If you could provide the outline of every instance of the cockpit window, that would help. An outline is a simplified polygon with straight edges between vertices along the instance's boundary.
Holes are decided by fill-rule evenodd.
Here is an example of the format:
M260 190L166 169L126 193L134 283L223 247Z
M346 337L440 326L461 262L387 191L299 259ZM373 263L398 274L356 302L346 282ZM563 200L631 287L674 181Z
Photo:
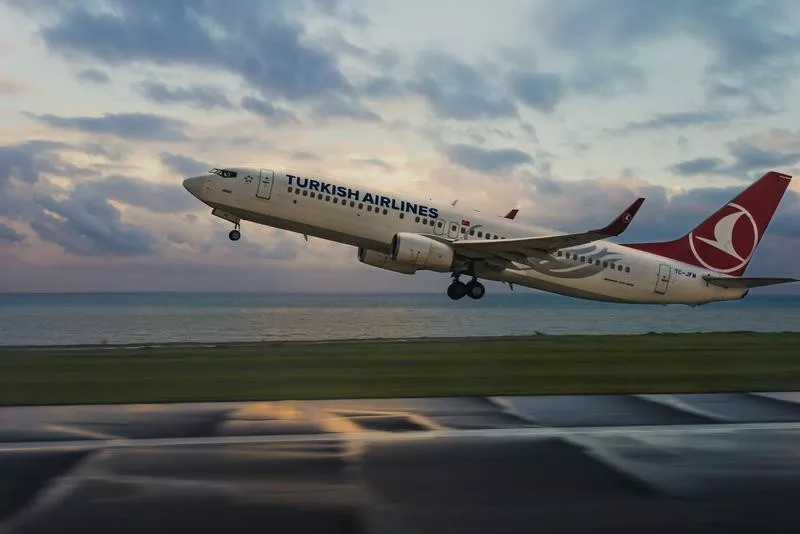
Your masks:
M237 172L224 169L222 169L214 168L209 171L209 173L218 175L227 178L233 178L237 177Z

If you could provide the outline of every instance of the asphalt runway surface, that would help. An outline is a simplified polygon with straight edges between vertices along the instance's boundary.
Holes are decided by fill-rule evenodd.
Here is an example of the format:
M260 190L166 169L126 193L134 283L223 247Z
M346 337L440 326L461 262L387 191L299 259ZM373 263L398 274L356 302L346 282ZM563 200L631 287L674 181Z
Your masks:
M131 533L222 532L429 533L606 532L611 533L800 532L800 393L568 396L302 401L0 408L0 533Z

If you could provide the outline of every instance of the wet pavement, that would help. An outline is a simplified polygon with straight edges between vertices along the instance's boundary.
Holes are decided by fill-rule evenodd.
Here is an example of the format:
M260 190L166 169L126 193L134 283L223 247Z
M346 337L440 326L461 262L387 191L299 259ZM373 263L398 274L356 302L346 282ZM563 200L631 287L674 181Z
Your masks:
M0 408L0 533L111 532L191 532L504 533L527 532L752 532L758 528L771 532L800 532L800 516L795 509L800 495L800 394L794 393L747 394L571 396L303 401Z

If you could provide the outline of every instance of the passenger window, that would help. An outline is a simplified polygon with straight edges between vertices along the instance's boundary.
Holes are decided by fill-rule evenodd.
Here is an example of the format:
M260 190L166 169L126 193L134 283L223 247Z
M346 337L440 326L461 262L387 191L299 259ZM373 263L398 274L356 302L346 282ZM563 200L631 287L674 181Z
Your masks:
M595 262L597 266L600 266L601 264L600 260L596 260L596 262Z
M581 262L584 263L585 263L585 256L581 256L580 259Z
M288 190L289 193L292 193L293 192L293 188L291 187L289 187Z
M350 208L355 207L355 203L354 201L350 201L350 207L352 207Z
M604 267L602 268L607 268L608 266L608 262L603 262L602 266Z
M383 211L383 215L387 215L388 214L388 210L384 208Z
M372 211L372 205L367 205L367 211L370 212Z
M610 266L612 270L616 269L616 264L612 263L611 262Z
M463 227L461 227L461 233L464 234L466 233L466 229Z
M441 221L439 221L438 224L437 224L439 228L442 228L443 226L443 222Z
M418 223L420 222L420 217L418 216L415 217L415 222Z
M361 210L362 210L364 205L362 204L364 203L359 203L358 205L358 209Z
M622 271L623 270L623 266L621 265L618 266L618 271Z
M626 267L625 270L626 273L630 273L630 267Z
M301 191L299 190L301 189L295 189L295 194L299 195Z
M470 230L469 234L470 236L474 236L475 234L475 230L473 229L471 230Z
M557 256L560 257L562 256L562 251L557 251Z
M428 221L427 222L427 218L423 218L422 220L422 224L425 225L427 225Z
M315 198L315 193L313 192L311 192L310 195L311 198Z
M334 197L333 202L334 204L338 204L338 197Z
M401 212L399 215L399 217L400 219L404 219L404 213Z
M308 192L307 190L303 190L303 196L308 196Z
M431 219L429 222L429 224L432 228L433 227L435 223L434 224L434 220Z
M331 197L328 194L325 198L326 202L330 202Z

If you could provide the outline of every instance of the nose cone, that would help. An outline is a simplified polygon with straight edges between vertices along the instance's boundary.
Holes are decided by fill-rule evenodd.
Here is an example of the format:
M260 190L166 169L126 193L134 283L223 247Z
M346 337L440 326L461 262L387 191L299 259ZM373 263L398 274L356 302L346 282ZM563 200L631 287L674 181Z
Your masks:
M204 177L192 177L184 180L183 183L184 188L191 193L194 197L200 198L205 179Z

